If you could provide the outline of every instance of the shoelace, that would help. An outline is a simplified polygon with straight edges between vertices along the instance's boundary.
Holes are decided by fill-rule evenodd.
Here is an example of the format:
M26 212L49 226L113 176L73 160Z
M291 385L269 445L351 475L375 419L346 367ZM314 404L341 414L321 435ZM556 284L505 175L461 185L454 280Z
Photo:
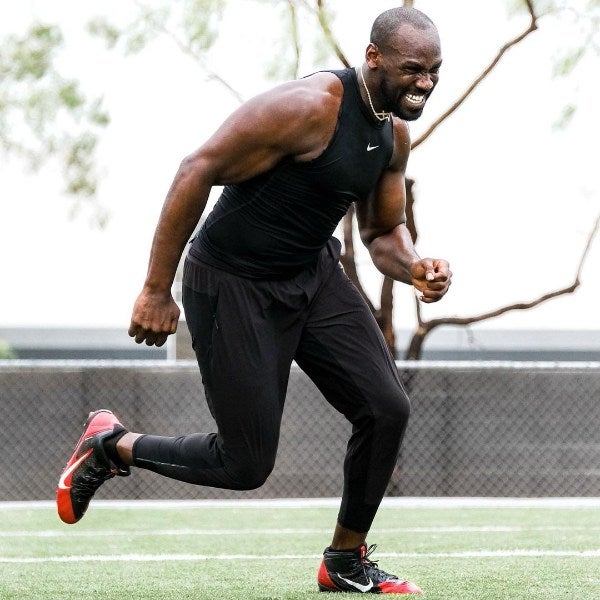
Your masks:
M78 496L82 495L85 497L92 496L102 483L115 476L115 474L111 471L107 473L103 470L95 473L87 473L82 475L77 482L76 486L74 486L73 490Z
M362 559L363 564L371 565L377 568L377 561L373 561L368 558L375 550L377 548L377 544L371 544L366 550L364 555Z
M368 558L375 550L377 548L377 544L371 544L366 550L364 555L361 560L363 565L365 569L370 571L369 575L376 581L381 581L386 580L392 578L401 581L403 580L382 570L378 566L378 562L372 560Z

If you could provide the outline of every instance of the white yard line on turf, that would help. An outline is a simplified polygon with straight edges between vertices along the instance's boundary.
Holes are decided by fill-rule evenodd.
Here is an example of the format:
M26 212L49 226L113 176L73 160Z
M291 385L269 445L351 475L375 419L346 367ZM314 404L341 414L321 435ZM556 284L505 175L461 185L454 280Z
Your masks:
M194 562L212 560L232 561L247 560L267 561L280 560L319 560L323 556L319 554L289 555L213 554L209 555L197 554L128 554L124 555L90 555L68 556L22 557L0 557L0 563L19 564L44 563L110 562L164 562L187 561ZM501 558L524 557L562 557L595 558L600 557L600 549L579 551L569 550L489 550L425 553L379 553L380 558L418 559L423 558Z
M400 508L430 508L434 509L475 508L546 508L559 509L600 508L600 497L554 497L532 498L459 497L385 497L381 507ZM167 510L165 509L231 508L338 508L340 502L340 498L279 498L275 499L234 499L212 500L94 500L92 506L96 509L129 509L133 508ZM9 510L55 509L56 504L52 501L0 501L0 511Z
M74 528L59 530L50 530L28 531L10 530L0 531L0 538L35 538L118 537L130 538L164 536L255 536L264 535L268 536L307 535L327 534L331 531L326 528L286 528L240 529L172 529L135 531L121 530L83 530ZM433 526L429 527L373 528L371 533L375 534L440 533L507 533L600 531L600 526Z

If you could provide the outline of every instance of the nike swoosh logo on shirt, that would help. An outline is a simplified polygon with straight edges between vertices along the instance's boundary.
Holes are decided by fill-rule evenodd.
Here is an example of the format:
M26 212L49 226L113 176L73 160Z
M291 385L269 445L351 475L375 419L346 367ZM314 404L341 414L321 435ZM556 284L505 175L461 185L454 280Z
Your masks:
M67 477L73 473L78 467L84 461L88 458L93 451L93 449L89 447L88 451L81 456L71 465L63 472L59 480L57 488L67 490L71 488L71 486L65 484Z
M367 152L369 152L379 147L379 145L375 146L371 146L370 143L369 143L367 147Z
M336 574L340 579L356 589L364 593L370 591L373 587L373 581L369 578L367 585L363 585L354 581L346 579L338 573Z

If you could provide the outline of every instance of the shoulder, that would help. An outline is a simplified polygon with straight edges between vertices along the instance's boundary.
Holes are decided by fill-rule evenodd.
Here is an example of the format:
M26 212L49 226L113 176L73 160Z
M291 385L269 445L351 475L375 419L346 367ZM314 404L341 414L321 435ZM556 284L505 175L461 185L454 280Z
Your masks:
M284 83L254 98L250 103L256 104L274 111L274 117L284 117L291 116L300 121L326 118L332 114L337 116L343 93L343 87L339 78L332 73L320 72L301 79Z
M399 118L394 116L392 120L394 147L390 168L394 168L395 167L403 170L406 166L410 152L411 143L409 126L407 122Z
M213 138L218 142L225 142L232 146L260 149L276 157L293 156L299 159L309 159L319 154L325 148L335 129L339 108L343 94L343 87L337 76L331 73L320 73L306 78L281 84L248 100L229 116Z
M246 103L244 120L250 121L270 139L270 143L279 147L283 153L294 156L300 160L309 160L320 154L327 146L335 130L343 94L343 86L338 77L331 73L317 73L306 78L282 84L258 96Z
M410 150L410 131L408 123L404 120L398 117L394 116L392 119L393 134L395 143L399 143L406 149Z

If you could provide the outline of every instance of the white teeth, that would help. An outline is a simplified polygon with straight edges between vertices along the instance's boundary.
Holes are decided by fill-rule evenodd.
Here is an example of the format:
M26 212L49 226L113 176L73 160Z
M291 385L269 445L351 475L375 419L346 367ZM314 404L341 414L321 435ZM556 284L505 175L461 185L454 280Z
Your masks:
M410 103L419 104L423 102L425 96L423 95L406 94L406 98Z

